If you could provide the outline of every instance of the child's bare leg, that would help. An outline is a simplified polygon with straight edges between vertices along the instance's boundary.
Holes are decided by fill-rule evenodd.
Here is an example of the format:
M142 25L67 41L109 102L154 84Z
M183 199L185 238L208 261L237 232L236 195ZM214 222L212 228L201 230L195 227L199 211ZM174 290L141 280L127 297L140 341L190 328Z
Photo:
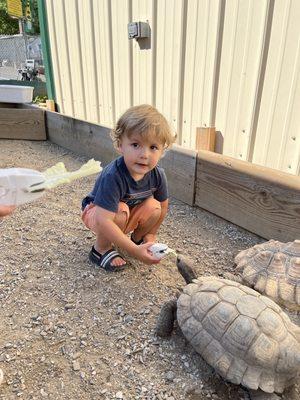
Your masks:
M153 209L150 216L147 220L143 221L142 220L134 231L132 236L134 240L134 241L138 242L139 241L147 235L157 223L160 218L161 214L161 210L160 208L157 208Z
M95 248L101 255L112 248L112 243L105 238L101 233L100 233L96 235L96 241ZM119 228L123 231L124 231L127 221L127 216L126 212L120 212L116 214L114 221ZM116 266L122 266L122 265L126 264L126 262L123 258L119 257L116 257L111 261L111 265Z

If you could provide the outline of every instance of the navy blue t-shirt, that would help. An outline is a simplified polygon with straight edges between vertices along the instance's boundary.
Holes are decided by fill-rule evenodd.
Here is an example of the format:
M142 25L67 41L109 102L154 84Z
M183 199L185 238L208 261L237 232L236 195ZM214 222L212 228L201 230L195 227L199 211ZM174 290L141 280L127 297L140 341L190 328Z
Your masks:
M141 180L135 181L131 176L127 168L123 157L119 157L107 165L102 171L97 178L93 189L90 194L83 199L82 204L82 210L91 202L111 212L117 212L119 202L124 202L130 207L136 206L148 198L153 196L157 200L160 202L165 201L168 197L167 181L165 173L163 169L157 166L146 174Z

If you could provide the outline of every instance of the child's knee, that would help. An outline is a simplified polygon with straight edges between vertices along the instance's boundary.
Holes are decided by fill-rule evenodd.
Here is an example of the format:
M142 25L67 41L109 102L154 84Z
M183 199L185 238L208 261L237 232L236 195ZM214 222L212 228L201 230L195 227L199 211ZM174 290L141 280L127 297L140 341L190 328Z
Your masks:
M129 208L127 204L123 202L120 202L118 208L117 214L115 215L120 215L124 216L125 215L127 219L128 219L128 218L130 214L130 212Z
M160 202L153 198L148 198L148 199L144 201L143 208L143 215L142 220L146 221L150 219L157 219L160 217L161 213L161 206Z
M161 203L155 199L153 198L149 198L144 201L143 209L145 213L146 212L150 214L153 213L161 213Z
M114 221L122 230L124 229L128 221L129 217L129 207L124 203L119 203L119 206L118 211L115 216Z

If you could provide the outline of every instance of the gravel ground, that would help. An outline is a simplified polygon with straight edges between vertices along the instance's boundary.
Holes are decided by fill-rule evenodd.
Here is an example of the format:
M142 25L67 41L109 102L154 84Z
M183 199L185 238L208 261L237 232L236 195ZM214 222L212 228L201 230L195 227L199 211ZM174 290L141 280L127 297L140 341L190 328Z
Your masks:
M129 265L127 269L116 274L109 274L95 268L88 260L88 253L94 241L93 236L80 221L80 203L82 198L92 187L95 177L92 176L52 190L35 202L19 207L13 215L0 221L0 302L1 306L0 365L5 375L0 391L0 399L70 399L131 399L202 400L206 399L243 400L249 398L248 392L242 388L225 382L210 368L183 338L177 327L169 340L157 338L154 331L157 315L163 302L173 297L184 282L176 269L173 256L154 266L147 266L128 258ZM199 208L193 208L171 198L170 210L159 233L159 240L179 252L195 259L198 275L222 275L226 272L233 272L233 259L237 252L264 240ZM0 140L0 167L24 167L43 170L62 160L69 170L77 169L87 160L48 142ZM282 397L288 399L300 399L298 387Z

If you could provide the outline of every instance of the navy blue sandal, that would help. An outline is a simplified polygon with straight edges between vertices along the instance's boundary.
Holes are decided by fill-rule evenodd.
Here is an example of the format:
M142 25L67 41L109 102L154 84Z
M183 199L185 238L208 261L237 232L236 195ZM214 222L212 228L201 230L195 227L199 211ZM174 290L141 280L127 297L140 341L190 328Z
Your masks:
M123 270L124 268L127 264L122 265L118 266L112 265L111 261L118 257L122 258L119 253L115 250L111 249L102 254L99 253L93 246L89 254L89 260L96 264L100 267L109 272L115 272Z

